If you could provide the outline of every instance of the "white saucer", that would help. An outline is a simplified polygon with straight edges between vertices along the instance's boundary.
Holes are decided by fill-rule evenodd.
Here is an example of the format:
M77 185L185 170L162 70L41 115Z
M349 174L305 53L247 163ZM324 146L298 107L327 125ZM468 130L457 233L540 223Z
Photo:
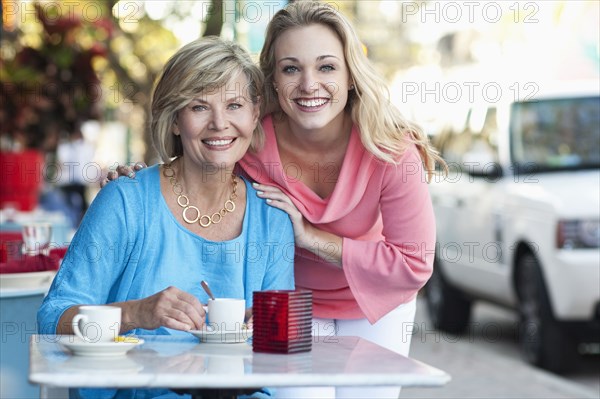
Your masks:
M239 329L236 331L222 331L207 329L205 328L201 330L190 330L189 332L198 338L201 342L214 343L241 343L245 342L252 337L253 333L253 329Z
M144 339L138 339L138 342L110 342L92 343L86 342L76 336L66 335L60 337L59 344L71 351L74 355L81 356L103 357L122 356L135 347L144 343Z

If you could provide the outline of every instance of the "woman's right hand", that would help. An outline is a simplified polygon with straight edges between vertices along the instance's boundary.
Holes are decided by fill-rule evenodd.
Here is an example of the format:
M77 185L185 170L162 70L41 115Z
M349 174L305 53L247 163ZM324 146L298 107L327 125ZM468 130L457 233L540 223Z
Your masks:
M111 181L115 180L121 176L126 176L130 178L135 178L135 172L147 167L147 165L143 162L136 162L133 166L127 165L118 165L116 169L108 172L106 177L100 181L101 188L102 188Z
M124 302L120 303L123 312L122 321L122 331L128 331L134 328L141 328L151 330L162 327L185 331L202 329L205 323L205 312L203 307L199 300L194 296L175 287L171 286L149 297L139 300Z

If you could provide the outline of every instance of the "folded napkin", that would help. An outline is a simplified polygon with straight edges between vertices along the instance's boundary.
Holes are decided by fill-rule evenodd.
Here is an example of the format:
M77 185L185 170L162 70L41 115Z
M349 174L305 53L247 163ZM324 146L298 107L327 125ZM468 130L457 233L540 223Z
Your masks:
M61 259L63 258L66 252L67 248L58 248L51 250L48 256L44 255L27 256L25 255L17 259L8 261L4 263L0 263L0 274L13 273L39 272L44 271L55 271L59 268Z

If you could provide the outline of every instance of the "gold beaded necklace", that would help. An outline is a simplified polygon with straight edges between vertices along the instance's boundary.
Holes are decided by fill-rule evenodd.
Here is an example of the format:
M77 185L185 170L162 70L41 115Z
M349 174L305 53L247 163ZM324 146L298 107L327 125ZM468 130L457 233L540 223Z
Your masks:
M220 211L215 213L210 216L208 214L202 215L199 209L195 206L189 204L189 198L183 193L183 189L181 185L178 181L174 170L171 164L163 164L163 174L171 183L173 192L177 197L177 204L183 208L182 213L182 217L186 223L191 224L198 222L201 227L206 228L213 224L218 224L226 214L234 211L236 207L234 200L237 198L237 178L235 174L231 173L233 190L228 199L224 204L224 206ZM186 215L189 210L195 211L196 217L191 219Z

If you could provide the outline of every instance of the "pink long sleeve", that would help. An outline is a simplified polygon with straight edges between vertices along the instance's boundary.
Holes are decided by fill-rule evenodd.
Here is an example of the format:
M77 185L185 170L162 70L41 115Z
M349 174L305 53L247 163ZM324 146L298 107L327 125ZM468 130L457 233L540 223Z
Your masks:
M370 322L374 322L399 305L413 299L429 278L432 271L435 243L435 224L433 211L421 161L413 147L402 158L398 166L388 165L382 179L380 203L383 224L382 237L355 239L343 237L343 268L351 290L359 306ZM371 191L368 195L378 195Z
M435 225L433 212L421 161L414 146L409 146L396 165L385 163L374 158L363 146L357 128L353 130L341 170L334 190L328 198L322 199L297 179L288 179L281 164L271 117L263 119L266 141L263 150L257 154L248 153L240 164L249 177L261 183L278 186L289 196L305 218L318 228L343 237L342 270L310 252L297 248L295 258L295 280L297 288L313 291L313 310L316 317L343 319L366 318L373 323L396 307L414 298L431 274L435 241Z

